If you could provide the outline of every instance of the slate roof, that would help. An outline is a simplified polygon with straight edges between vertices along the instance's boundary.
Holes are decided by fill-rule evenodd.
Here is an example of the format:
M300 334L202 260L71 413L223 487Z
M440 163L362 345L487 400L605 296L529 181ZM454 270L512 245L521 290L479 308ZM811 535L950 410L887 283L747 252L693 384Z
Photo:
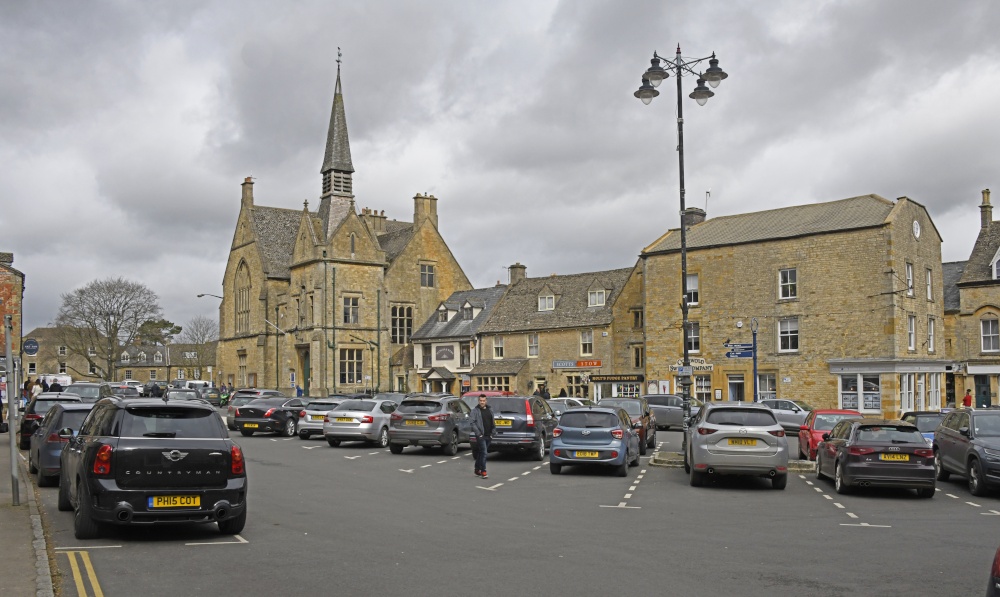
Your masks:
M377 236L380 246L386 253L386 258L389 263L393 262L405 248L413 235L414 227L413 223L392 220L385 222L386 226L386 232Z
M290 279L290 264L300 220L302 214L300 210L259 206L253 206L252 219L255 235L261 251L265 273L271 278Z
M1000 244L1000 222L993 221L985 229L981 229L963 273L959 281L961 285L972 285L984 283L996 284L1000 282L993 279L990 270L990 263L996 255Z
M348 172L354 172L351 157L343 98L341 87L339 64L335 88L335 92L331 115L323 164L321 168L321 173L333 170Z
M885 224L894 206L893 202L876 195L872 194L830 202L802 205L708 219L689 228L686 240L688 249L751 243L881 226ZM643 254L680 251L680 229L673 229L643 250Z
M517 375L529 359L503 359L501 360L486 360L478 362L470 372L470 375L480 375L484 376L493 375Z
M501 333L536 330L587 327L598 327L610 325L613 317L612 308L634 268L624 268L612 270L535 278L525 278L512 285L502 299L493 309L492 315L480 329L480 333ZM606 289L605 305L600 307L588 307L588 291L596 284ZM538 311L538 296L547 287L555 297L555 309L551 311Z
M440 379L447 380L454 380L456 377L451 371L446 368L442 367L432 367L427 373L422 376L425 378L429 378L431 374L436 374Z
M944 310L946 313L951 312L956 312L960 310L960 293L957 285L963 274L967 263L966 261L942 263L944 304Z
M459 311L446 322L437 322L437 310L433 311L428 319L411 337L414 341L431 339L474 338L483 324L487 321L495 306L507 289L506 284L489 288L455 292L443 302L450 310ZM461 308L466 301L483 309L473 320L462 319Z

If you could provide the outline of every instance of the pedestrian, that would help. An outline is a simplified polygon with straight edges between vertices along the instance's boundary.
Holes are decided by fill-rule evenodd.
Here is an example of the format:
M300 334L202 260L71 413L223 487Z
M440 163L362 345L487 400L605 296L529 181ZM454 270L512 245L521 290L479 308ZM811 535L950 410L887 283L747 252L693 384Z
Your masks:
M541 397L541 386L538 387L537 386L534 392L533 391L533 396Z
M50 391L50 387L46 379L42 378L41 377L40 384L41 384L42 392L48 392Z
M558 395L560 398L567 397L567 393L565 388L562 388L560 391L559 395Z
M48 392L63 392L63 387L56 378L49 386Z
M475 460L475 475L487 480L486 461L489 447L494 429L494 418L493 413L487 402L486 394L480 394L477 407L472 409L471 433L476 437L477 448Z
M298 385L295 386L296 390L296 396L298 397L302 397L303 395L303 389Z
M548 391L546 386L542 384L541 389L541 397L546 400L548 400L552 397Z
M971 408L973 404L973 400L969 389L968 388L965 395L963 398L963 406L967 408Z
M35 383L32 387L29 399L36 397L42 393L42 385L39 383Z

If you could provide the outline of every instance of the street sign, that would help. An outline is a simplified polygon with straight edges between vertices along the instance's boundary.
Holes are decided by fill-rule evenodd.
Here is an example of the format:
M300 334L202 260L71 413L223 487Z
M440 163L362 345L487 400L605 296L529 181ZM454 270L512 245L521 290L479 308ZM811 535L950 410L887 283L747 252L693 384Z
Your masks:
M32 338L28 338L30 339L25 340L22 347L25 354L29 356L34 356L38 353L39 345L37 341Z
M746 351L731 351L726 353L725 356L728 358L753 358L753 350L748 350Z
M693 375L693 367L689 366L685 367L681 366L677 368L677 375L681 377L685 376L689 377Z
M739 350L752 350L754 344L750 343L724 343L723 347Z

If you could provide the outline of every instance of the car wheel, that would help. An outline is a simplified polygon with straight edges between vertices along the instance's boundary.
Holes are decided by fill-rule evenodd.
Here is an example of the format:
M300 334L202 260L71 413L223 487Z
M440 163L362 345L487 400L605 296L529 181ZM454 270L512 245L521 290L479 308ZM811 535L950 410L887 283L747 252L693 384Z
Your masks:
M934 452L934 462L936 474L936 480L941 481L947 481L950 477L950 472L945 469L943 465L942 458L939 450Z
M30 445L30 439L28 440L20 439L19 442L19 449L24 450L25 450L29 449Z
M562 465L550 462L550 473L554 475L558 475L560 474L562 469Z
M638 467L640 464L640 458L638 454L634 458L631 462L630 460L629 466L634 467Z
M298 433L299 438L303 440L308 440L311 434L310 434L308 430L299 430Z
M242 435L247 437L251 436L255 433L251 430L242 429L240 431Z
M846 494L850 492L850 489L846 481L844 473L844 463L838 462L835 468L835 476L834 480L835 490L838 494Z
M647 441L643 440L639 442L639 454L642 455L646 455L647 451Z
M930 499L928 498L933 498L936 492L934 487L929 488L921 488L917 490L917 494L919 498Z
M327 439L329 445L332 447L339 447L341 444L341 440L331 439Z
M389 443L389 451L393 454L401 454L405 446L401 444L395 444Z
M234 535L240 533L245 526L247 514L247 508L245 503L243 510L240 515L226 520L222 520L217 522L220 533L224 535Z
M619 477L626 477L628 473L628 462L623 462L622 464L615 467L615 475Z
M451 456L457 454L458 448L458 432L454 431L451 437L449 442L443 446L442 450L444 455Z
M816 466L815 470L816 478L819 479L824 479L826 475L822 472L821 463L822 465L819 455L817 454L816 462L815 466Z
M34 474L35 474L39 471L38 470L34 463L33 459L32 459L30 451L29 450L28 465L29 469L29 473Z
M648 448L655 448L656 446L656 429L654 428L651 435L648 440L647 445Z
M283 433L284 437L292 437L296 435L296 422L292 419L288 419L284 428Z
M538 448L531 453L531 460L536 461L540 461L544 460L545 454L545 447L544 436L540 439Z
M54 478L50 476L44 475L41 469L37 469L37 487L47 487L54 486L58 482Z
M77 505L74 518L74 535L76 539L81 540L93 539L98 537L100 529L97 522L91 517L91 499L85 482L80 482L77 488Z
M967 476L968 482L968 488L971 494L978 497L984 496L987 492L983 478L982 468L978 459L972 459L969 464Z
M690 474L691 470L691 468L689 462L688 463L686 452L683 457L683 467L686 474Z
M783 475L777 475L771 479L771 484L773 489L778 490L784 490L786 487L788 478L787 474Z
M67 480L60 474L59 481L59 486L57 504L58 511L68 512L73 510L69 497L69 481Z
M389 445L388 430L384 426L380 431L376 443L377 447L384 448Z
M704 483L704 477L705 473L697 471L692 468L690 471L689 484L693 487L701 487Z
M805 460L807 459L807 455L803 452L802 448L801 441L798 442L797 455L797 459L801 460Z

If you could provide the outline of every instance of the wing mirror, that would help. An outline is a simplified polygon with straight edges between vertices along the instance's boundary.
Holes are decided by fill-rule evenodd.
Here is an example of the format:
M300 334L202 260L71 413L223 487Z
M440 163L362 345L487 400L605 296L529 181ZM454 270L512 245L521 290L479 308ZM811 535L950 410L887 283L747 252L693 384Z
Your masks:
M66 439L70 439L74 437L76 432L71 428L67 427L59 430L58 435L60 438Z
M828 441L830 439L830 435L829 433L825 433L821 436L824 441Z
M970 429L967 427L962 427L958 430L961 435L962 435L966 437L970 437Z

